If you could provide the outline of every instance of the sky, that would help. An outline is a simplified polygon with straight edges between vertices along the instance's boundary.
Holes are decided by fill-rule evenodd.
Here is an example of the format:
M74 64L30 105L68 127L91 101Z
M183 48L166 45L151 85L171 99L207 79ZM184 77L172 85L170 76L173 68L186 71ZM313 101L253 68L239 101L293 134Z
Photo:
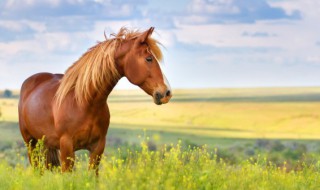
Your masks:
M70 66L88 49L104 39L104 31L108 34L117 32L123 26L133 29L145 30L152 26L156 27L153 36L163 44L164 61L162 68L173 88L212 88L235 87L266 87L289 86L320 86L320 0L161 0L64 0L0 0L0 89L19 89L23 81L31 75L40 72L62 73ZM121 79L116 88L134 88L126 79Z

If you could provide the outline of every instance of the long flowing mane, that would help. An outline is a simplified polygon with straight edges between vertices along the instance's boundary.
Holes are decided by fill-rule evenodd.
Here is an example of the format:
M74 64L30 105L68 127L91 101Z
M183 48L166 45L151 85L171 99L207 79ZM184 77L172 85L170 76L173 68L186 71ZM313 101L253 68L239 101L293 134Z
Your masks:
M68 68L61 80L60 85L55 95L56 104L57 104L59 108L65 98L70 92L74 91L75 100L80 105L86 104L92 100L95 95L104 93L105 87L115 82L120 79L120 75L116 69L114 56L117 49L123 41L133 39L141 35L141 32L128 30L127 28L121 28L118 34L112 34L113 37L102 42L100 42L96 45L92 47L77 60L72 66ZM158 45L160 43L154 39L149 37L147 42L149 50L158 61L158 62L162 60L162 53Z

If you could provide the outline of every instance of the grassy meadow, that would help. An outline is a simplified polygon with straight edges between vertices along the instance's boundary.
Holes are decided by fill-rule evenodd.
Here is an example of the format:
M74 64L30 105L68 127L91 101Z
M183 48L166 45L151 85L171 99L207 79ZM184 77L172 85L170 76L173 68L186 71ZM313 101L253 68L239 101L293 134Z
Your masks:
M304 88L270 88L174 90L172 100L169 104L158 106L153 103L151 98L141 91L129 90L119 90L112 93L108 100L111 116L111 123L107 137L107 144L99 178L94 177L94 174L86 169L87 154L84 150L77 154L80 159L76 164L76 170L72 173L62 175L57 171L44 171L40 176L37 168L31 168L26 159L26 151L18 127L17 105L18 101L16 92L14 98L0 98L0 172L0 189L28 189L40 187L44 189L192 189L320 189L320 182L320 115L320 87L306 87Z

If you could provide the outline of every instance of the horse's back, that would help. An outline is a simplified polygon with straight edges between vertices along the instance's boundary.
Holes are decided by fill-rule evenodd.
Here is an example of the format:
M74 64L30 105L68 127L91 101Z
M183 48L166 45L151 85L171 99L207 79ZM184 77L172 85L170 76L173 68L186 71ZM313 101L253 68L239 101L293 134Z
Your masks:
M64 76L60 74L42 73L38 73L27 78L22 85L20 93L19 108L19 122L21 133L27 133L33 137L38 139L45 135L47 136L50 132L50 128L52 129L53 125L52 114L52 101L54 97L56 91L59 85L59 80Z
M24 99L38 86L43 83L48 81L49 80L56 78L62 78L63 75L59 74L45 73L39 73L35 74L26 79L23 83L20 92L20 101Z

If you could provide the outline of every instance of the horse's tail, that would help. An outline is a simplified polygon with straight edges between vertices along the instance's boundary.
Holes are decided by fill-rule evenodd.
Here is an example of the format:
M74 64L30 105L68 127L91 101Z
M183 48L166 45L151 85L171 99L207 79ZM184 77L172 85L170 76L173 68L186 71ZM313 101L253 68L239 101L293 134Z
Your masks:
M51 168L60 166L59 153L58 149L48 149L47 152L46 162L47 168Z

